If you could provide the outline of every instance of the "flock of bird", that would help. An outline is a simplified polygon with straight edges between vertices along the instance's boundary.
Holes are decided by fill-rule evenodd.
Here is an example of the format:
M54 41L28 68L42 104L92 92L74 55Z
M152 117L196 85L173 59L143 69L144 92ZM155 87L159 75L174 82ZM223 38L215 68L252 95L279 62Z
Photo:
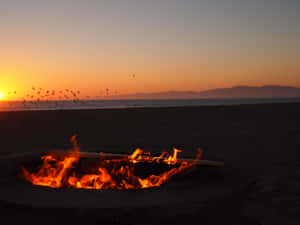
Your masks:
M111 97L120 93L116 90L114 91L107 88L99 91L99 95L93 97L86 95L86 96L81 94L83 93L79 90L67 89L59 90L45 89L38 87L33 86L30 91L25 94L18 102L22 104L21 106L26 108L35 107L39 108L40 107L63 108L66 106L70 106L71 103L73 106L80 105L87 105L90 101L98 99L103 99ZM17 95L17 91L11 91L7 93L7 96L12 97L12 98ZM7 105L11 108L15 108L14 107L18 108L15 103L16 102L9 101Z
M43 105L46 103L51 102L53 107L56 107L63 106L67 100L74 103L77 104L84 104L83 97L79 96L81 95L81 91L79 90L75 90L67 89L56 91L58 90L51 90L40 88L35 87L33 86L30 91L23 96L20 101L24 107L29 106L27 107L33 106L37 107ZM17 91L12 91L7 93L7 96L10 96L17 95ZM10 107L11 106L15 105L14 102L9 102ZM89 96L84 97L89 99Z
M20 102L23 106L24 107L32 107L32 106L36 107L48 105L49 106L57 108L58 107L62 107L68 103L69 104L71 103L76 104L80 104L82 105L87 103L86 100L91 100L91 96L82 96L80 90L74 90L70 89L58 90L45 89L33 86L30 91L25 94L18 102ZM8 98L9 97L13 97L17 95L17 91L11 91L7 93ZM11 108L12 107L16 105L15 103L10 101L8 104ZM109 89L105 91L108 95ZM98 98L101 96L97 96ZM104 97L106 96L102 96L100 97Z
M40 87L32 86L29 92L22 97L20 101L24 107L29 106L39 106L46 103L51 102L54 107L61 107L67 103L82 104L80 105L87 104L88 100L98 99L102 99L106 97L109 97L120 94L117 90L113 90L106 88L103 90L99 91L99 95L92 97L87 95L83 96L80 90L67 89L57 90L48 89L44 89ZM14 90L7 93L7 96L12 97L18 93ZM134 79L135 75L134 73L131 77ZM12 101L10 104L12 107Z

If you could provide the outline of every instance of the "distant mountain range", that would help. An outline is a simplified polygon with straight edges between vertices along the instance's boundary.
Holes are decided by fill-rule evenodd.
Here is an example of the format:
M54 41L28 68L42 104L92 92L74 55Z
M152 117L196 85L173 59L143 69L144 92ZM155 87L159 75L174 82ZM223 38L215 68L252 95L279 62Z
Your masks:
M235 86L231 88L220 88L197 92L193 91L169 91L165 92L145 93L138 93L127 95L119 95L107 97L110 99L183 99L206 98L289 98L300 97L300 88L289 86L269 85L264 86Z

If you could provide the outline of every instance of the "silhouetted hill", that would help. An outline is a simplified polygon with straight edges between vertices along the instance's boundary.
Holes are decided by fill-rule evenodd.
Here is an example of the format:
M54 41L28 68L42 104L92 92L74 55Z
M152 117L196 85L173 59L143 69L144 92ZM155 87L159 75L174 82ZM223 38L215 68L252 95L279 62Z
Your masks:
M212 98L272 98L293 97L300 97L300 88L293 87L289 86L280 86L270 85L268 86L263 86L259 87L251 86L237 86L230 88L216 89L205 91L199 92L199 96L203 97Z
M197 92L191 91L170 91L166 92L146 93L137 93L129 95L121 95L109 97L115 99L177 99L188 98L186 99L193 98L287 98L300 97L300 88L289 86L269 85L264 86L235 86L231 88L220 88Z

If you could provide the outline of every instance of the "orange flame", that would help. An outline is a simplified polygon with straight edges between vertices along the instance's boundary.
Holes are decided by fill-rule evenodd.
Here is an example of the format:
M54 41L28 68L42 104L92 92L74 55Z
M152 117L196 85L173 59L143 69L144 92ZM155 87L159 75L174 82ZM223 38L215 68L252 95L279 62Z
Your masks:
M177 159L178 154L181 150L174 148L173 151L173 155L169 155L167 152L163 152L159 157L151 157L149 153L138 148L130 156L118 159L104 159L100 160L95 173L86 173L78 172L75 168L80 160L80 150L75 135L69 140L73 143L74 147L73 151L62 157L51 153L41 157L42 161L42 165L36 173L30 173L23 166L20 175L28 181L35 185L46 186L57 188L64 187L90 189L140 189L160 186L164 183L168 182L174 176L193 167L200 158L203 151L199 149L199 153L196 159L192 162ZM153 163L167 166L169 169L158 175L151 174L143 178L140 176L136 175L135 166L142 163L147 164L152 164Z

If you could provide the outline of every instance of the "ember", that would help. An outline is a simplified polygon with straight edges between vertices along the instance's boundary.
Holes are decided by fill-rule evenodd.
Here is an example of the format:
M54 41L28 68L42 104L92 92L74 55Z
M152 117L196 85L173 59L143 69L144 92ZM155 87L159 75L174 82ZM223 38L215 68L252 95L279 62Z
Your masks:
M164 151L159 157L151 157L150 152L145 152L141 149L136 149L130 156L114 159L106 159L101 153L96 163L85 169L80 154L80 149L76 140L76 135L70 139L74 146L73 150L63 156L53 153L49 153L41 157L42 163L35 171L30 171L22 165L19 176L35 185L46 186L54 188L66 187L69 188L94 189L142 189L160 186L168 181L176 175L192 168L201 157L202 150L199 149L199 153L194 161L177 160L177 154L182 151L174 148L172 155ZM155 167L159 166L165 168L159 174L151 173L143 176L137 173L137 167L140 165L149 165Z

